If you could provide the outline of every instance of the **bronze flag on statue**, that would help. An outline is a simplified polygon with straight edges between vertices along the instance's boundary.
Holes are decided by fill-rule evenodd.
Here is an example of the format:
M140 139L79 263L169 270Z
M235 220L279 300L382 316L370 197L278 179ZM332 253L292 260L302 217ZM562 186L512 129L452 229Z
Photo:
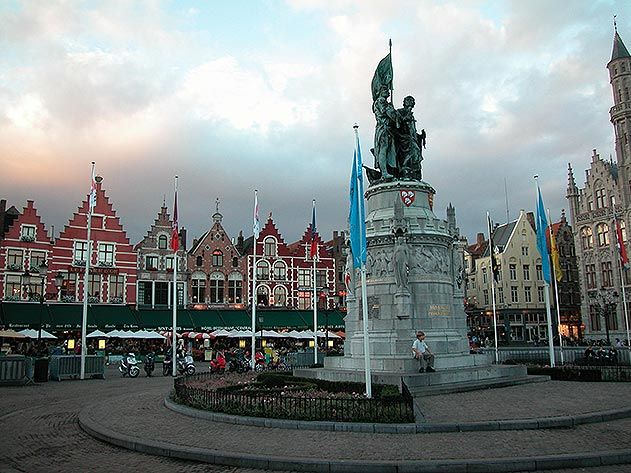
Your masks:
M371 88L373 101L375 101L379 95L379 92L382 86L386 86L388 90L392 90L393 72L391 57L390 53L382 59L378 65L373 78Z

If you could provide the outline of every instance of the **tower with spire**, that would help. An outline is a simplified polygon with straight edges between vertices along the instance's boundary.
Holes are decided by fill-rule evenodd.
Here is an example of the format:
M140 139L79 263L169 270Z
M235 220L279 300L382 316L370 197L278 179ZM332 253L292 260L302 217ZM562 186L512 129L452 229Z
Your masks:
M631 281L631 273L621 268L618 251L614 217L618 218L622 229L624 244L628 245L626 223L631 215L631 164L631 99L629 94L631 87L631 56L618 32L614 18L614 31L612 55L607 65L613 97L613 105L610 110L610 119L614 129L615 161L611 155L606 159L601 158L594 148L589 168L585 172L585 181L582 189L577 186L571 165L568 166L568 183L566 196L569 204L570 220L574 235L575 247L581 279L581 310L586 337L604 339L608 333L610 340L625 338L625 315L621 295L616 302L615 311L607 317L603 317L602 302L605 293L622 294L622 279L628 292Z

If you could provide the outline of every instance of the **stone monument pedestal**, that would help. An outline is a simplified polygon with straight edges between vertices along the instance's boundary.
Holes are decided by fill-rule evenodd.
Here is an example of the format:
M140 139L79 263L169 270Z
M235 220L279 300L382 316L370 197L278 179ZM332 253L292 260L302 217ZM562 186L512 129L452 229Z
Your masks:
M516 379L525 377L525 367L499 367L491 364L491 355L470 355L464 308L463 253L464 243L459 236L455 221L455 212L450 205L447 221L437 218L433 211L434 189L425 181L399 180L372 185L366 192L366 230L368 249L366 268L367 278L367 301L361 301L360 277L357 273L353 279L355 286L347 296L347 315L345 319L346 338L343 357L326 357L324 368L315 370L297 370L297 376L313 376L325 379L363 382L365 361L363 339L362 302L367 304L370 363L373 381L400 385L404 378L414 385L427 386L428 379L433 379L434 384L484 382L483 380ZM425 331L427 344L436 355L435 366L437 373L420 375L418 361L413 358L411 348L417 330ZM425 377L423 382L413 380L419 377Z

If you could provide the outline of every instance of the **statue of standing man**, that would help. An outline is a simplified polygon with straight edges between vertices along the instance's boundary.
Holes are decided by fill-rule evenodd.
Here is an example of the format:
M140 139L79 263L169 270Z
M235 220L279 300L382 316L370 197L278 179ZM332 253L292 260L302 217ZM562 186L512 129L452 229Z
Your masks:
M397 168L397 154L395 142L395 129L398 125L398 115L392 104L387 100L390 94L386 86L382 86L379 95L373 104L373 111L375 115L376 121L374 144L374 153L377 164L381 172L382 179L391 179L393 175L390 170L396 172Z
M415 105L415 99L411 96L406 96L403 101L403 108L397 110L397 113L400 118L400 126L397 131L397 149L399 161L398 165L401 172L401 176L419 180L422 178L422 172L421 161L423 160L422 149L425 148L426 138L425 129L419 134L416 127L416 120L413 114L413 109Z

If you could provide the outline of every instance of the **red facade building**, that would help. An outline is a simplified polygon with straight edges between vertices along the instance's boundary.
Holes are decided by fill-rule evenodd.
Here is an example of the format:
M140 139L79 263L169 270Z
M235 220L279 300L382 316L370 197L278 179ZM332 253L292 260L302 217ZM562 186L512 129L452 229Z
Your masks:
M40 273L46 278L44 285L44 293L48 299L55 298L57 290L53 284L55 273L48 270L49 259L53 249L49 235L36 210L32 200L28 200L22 212L12 222L0 243L0 293L5 301L38 300L42 292L42 283ZM25 285L24 274L28 272L32 278L29 287Z
M93 211L91 225L91 254L88 254L87 230L88 202L86 198L55 241L49 271L53 273L62 272L64 279L60 295L63 302L83 301L83 282L87 258L91 258L88 285L88 299L89 303L136 304L136 291L137 269L136 254L109 199L102 188L101 183L97 183L97 193L96 206Z
M313 261L310 256L310 234L307 229L299 241L291 244L286 244L274 223L270 215L256 242L257 294L257 306L282 307L293 309L306 310L312 309L313 281ZM335 308L335 260L316 232L318 251L316 262L316 286L319 308L326 309ZM251 278L254 254L252 244L248 241L248 273ZM251 293L251 279L248 285L248 293Z

